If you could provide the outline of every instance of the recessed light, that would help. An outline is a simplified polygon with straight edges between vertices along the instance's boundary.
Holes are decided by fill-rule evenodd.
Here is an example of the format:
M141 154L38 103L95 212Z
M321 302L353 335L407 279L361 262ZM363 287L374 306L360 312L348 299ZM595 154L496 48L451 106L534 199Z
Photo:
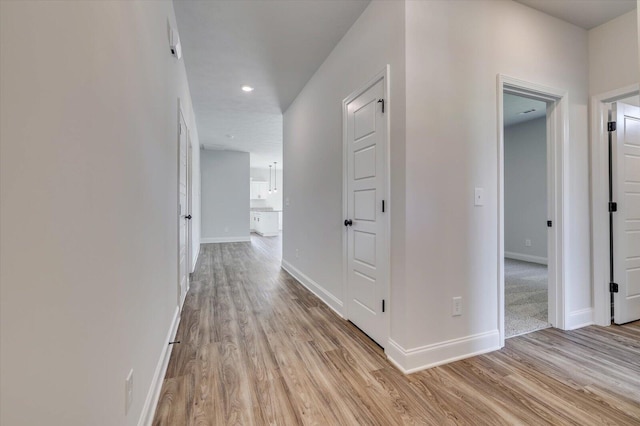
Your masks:
M247 92L251 92L255 89L252 87L247 85L243 85L241 88L243 91Z
M226 134L225 136L230 139L234 139L235 137L234 135L230 134Z

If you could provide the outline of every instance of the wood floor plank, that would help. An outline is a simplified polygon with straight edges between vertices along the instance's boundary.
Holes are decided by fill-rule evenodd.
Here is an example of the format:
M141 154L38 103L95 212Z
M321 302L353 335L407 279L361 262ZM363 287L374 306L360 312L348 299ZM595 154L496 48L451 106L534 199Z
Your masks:
M280 268L281 238L252 237L251 243L203 244L182 313L174 347L153 421L153 425L405 425L640 425L640 322L610 327L589 327L567 332L555 329L547 329L509 339L502 350L405 376L387 361L383 350L352 324L339 316Z

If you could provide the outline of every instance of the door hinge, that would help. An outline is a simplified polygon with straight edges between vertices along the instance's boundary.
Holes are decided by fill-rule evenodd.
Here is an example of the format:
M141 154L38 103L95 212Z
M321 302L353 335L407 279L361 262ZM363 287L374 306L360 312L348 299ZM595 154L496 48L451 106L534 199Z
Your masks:
M609 211L610 213L617 212L617 203L615 202L609 202Z
M614 121L612 121L607 123L607 131L610 132L616 131L616 122Z
M610 283L610 292L613 293L618 293L619 289L619 287L617 283Z
M548 220L547 223L547 227L552 227L553 224L551 220Z
M385 310L385 301L383 298L382 303L382 311L384 314Z
M382 212L385 212L385 200L382 200Z
M377 102L382 104L382 113L384 113L385 109L385 100L383 99L379 99Z

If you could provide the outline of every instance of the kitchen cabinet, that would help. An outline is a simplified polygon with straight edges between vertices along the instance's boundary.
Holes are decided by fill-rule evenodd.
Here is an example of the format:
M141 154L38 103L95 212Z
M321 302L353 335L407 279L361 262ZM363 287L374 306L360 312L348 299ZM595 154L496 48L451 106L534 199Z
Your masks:
M250 198L254 200L257 199L266 199L268 195L268 183L259 181L251 181L250 186Z
M277 236L279 232L279 212L271 211L252 211L250 217L251 221L250 226L251 231L258 233L260 235L268 237L273 236Z

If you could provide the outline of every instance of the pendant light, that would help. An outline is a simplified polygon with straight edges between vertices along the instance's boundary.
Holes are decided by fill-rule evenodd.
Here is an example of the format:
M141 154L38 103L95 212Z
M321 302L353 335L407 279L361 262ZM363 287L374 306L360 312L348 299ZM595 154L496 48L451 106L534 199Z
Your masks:
M269 189L268 193L270 194L272 193L271 184L271 171L272 165L269 165Z
M274 193L277 193L277 162L274 162L274 190L273 188Z

